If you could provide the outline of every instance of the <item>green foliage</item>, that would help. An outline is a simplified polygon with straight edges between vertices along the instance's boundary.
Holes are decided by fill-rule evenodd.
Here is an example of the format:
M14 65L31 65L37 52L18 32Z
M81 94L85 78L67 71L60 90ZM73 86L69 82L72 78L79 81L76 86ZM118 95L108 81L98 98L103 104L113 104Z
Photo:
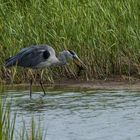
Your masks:
M0 50L0 63L3 64L5 58L15 54L22 48L28 46L32 44L47 44L53 47L57 52L67 48L75 50L82 59L88 66L89 70L83 73L83 78L92 77L105 77L112 74L126 74L130 73L129 64L136 69L136 73L138 73L139 58L139 54L140 28L140 1L138 0L104 0L58 0L31 0L27 1L21 0L20 1L16 0L1 0L0 5ZM59 78L66 75L67 68L66 70L56 69L53 70L53 75L55 79ZM67 69L72 71L71 74L75 75L76 70L74 66ZM17 77L22 77L23 73L22 71L18 72ZM60 76L56 74L59 70L63 72ZM1 68L2 73L6 71ZM15 78L18 80L19 78Z
M10 106L9 108L8 103L6 109L4 105L7 103L2 104L0 100L0 139L3 140L13 140L14 132L15 124L16 116L16 114L11 122L10 117Z
M10 112L11 112L10 108L10 104L9 104L5 102L1 101L1 98L0 101L0 140L16 140L14 139L23 140L41 140L45 139L45 136L43 136L43 133L41 128L40 125L37 127L33 118L32 117L31 127L30 131L27 131L26 126L25 128L25 124L22 128L21 126L21 131L17 133L17 131L15 129L16 118L16 114L15 114L12 119Z

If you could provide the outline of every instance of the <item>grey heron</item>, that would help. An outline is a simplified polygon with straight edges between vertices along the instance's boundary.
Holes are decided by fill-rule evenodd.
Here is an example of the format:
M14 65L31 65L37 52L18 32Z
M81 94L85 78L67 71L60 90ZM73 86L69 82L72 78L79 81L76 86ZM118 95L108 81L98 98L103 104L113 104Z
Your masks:
M57 57L53 48L47 45L33 45L22 49L21 50L21 51L14 56L10 57L5 60L5 67L19 66L21 67L35 69L52 67L53 66L62 66L67 64L68 62L68 60L73 60L77 66L78 66L81 68L86 68L86 66L80 59L74 51L70 50L65 50L61 52L60 51ZM32 79L30 79L30 98L32 95ZM46 94L41 80L40 79L40 84L42 89L44 93L45 94Z

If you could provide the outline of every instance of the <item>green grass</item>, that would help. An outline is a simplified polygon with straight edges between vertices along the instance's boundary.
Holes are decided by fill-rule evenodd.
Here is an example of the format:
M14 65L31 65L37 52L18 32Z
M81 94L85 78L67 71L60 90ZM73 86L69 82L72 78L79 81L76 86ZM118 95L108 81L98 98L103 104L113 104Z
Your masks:
M39 124L39 126L36 126L36 124L33 118L32 117L31 126L30 130L27 130L26 126L23 122L23 127L21 124L21 129L20 127L17 131L15 128L16 120L16 113L12 118L11 113L11 111L10 104L5 101L5 102L0 99L0 140L16 140L14 139L23 140L44 140L45 138L46 137L42 135L45 133L43 133L41 128Z
M32 44L47 44L53 47L58 52L68 48L74 50L87 65L89 70L83 72L82 77L84 79L100 78L104 78L113 75L123 75L121 74L130 75L139 75L139 63L140 59L139 55L140 51L139 47L140 37L140 1L138 0L94 0L65 0L67 1L59 0L30 0L26 2L23 0L17 1L19 0L1 0L0 3L0 53L1 57L0 62L3 65L4 59L15 54L22 48L28 46ZM8 78L13 79L18 83L26 81L26 76L28 73L21 70L8 70L1 68L0 74L3 75L0 80L5 82ZM76 69L73 65L70 67L57 69L53 69L51 76L54 79L58 79L65 76L71 77L75 77L76 73ZM47 80L51 78L46 76ZM67 73L70 71L70 74Z

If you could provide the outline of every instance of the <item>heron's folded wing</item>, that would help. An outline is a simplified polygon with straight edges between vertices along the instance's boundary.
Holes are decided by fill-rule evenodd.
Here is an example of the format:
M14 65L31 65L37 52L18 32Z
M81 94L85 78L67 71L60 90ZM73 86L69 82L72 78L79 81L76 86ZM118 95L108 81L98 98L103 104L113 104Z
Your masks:
M16 65L19 66L25 67L29 67L33 68L37 66L38 64L42 62L47 61L47 59L51 56L49 55L54 55L55 53L53 49L53 48L50 47L46 45L34 45L36 46L32 46L25 48L21 49L21 51L17 54L16 55L5 60L5 66L8 67Z
M20 60L19 58L17 65L24 67L30 67L34 68L35 67L40 63L46 61L48 61L46 60L50 57L50 53L47 49L41 48L33 48L29 51L24 52L24 55L23 53L21 58L20 56Z

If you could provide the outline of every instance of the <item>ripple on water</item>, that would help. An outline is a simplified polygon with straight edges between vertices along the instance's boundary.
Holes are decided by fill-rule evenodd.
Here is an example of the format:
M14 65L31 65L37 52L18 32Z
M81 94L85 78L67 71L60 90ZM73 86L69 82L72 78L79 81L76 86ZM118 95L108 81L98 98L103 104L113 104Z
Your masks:
M47 131L47 135L46 139L49 140L94 140L92 139L101 140L123 140L132 139L139 140L140 138L139 131L140 133L140 91L123 91L125 90L117 91L111 91L95 90L93 91L82 92L64 91L49 91L47 95L43 97L41 92L35 92L30 100L28 91L8 91L2 95L3 101L6 97L10 101L12 109L12 113L17 112L16 130L22 125L23 119L28 128L30 127L30 123L32 116L43 125L41 126Z

